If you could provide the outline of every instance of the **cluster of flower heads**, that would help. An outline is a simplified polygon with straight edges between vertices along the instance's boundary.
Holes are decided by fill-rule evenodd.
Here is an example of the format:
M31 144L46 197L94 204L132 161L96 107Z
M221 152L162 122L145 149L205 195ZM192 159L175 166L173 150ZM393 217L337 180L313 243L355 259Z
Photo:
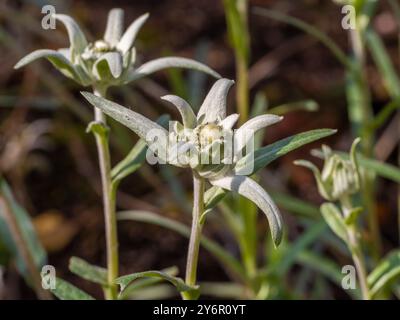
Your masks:
M86 86L107 87L125 84L165 68L172 67L188 68L198 70L219 78L219 74L203 64L190 59L175 57L166 57L153 60L134 68L136 60L136 51L134 44L139 31L148 18L148 13L137 18L123 33L124 19L124 10L116 8L109 11L107 24L103 39L89 43L79 26L72 17L62 14L54 14L54 18L63 23L67 30L71 47L56 50L42 49L34 51L23 58L16 64L15 68L19 68L39 58L46 58L61 72L81 85Z
M322 197L329 201L337 201L345 198L357 193L360 189L360 174L356 154L356 148L361 139L358 138L353 142L350 153L350 159L346 159L339 155L332 152L332 150L324 144L322 148L323 157L325 160L322 172L311 162L303 160L299 160L294 163L309 168L313 172L318 185L318 189Z
M238 114L226 115L227 96L230 88L234 82L228 79L220 79L212 87L201 106L196 117L192 108L186 101L179 97L171 95L161 97L176 106L182 117L182 123L174 124L171 133L157 123L130 109L87 92L83 92L84 97L94 106L132 130L148 144L150 150L166 163L182 167L189 167L200 176L207 179L211 185L238 193L254 202L267 216L269 223L273 240L276 245L280 243L282 235L282 223L279 210L267 192L256 182L247 176L253 174L252 169L246 174L243 170L243 165L239 166L236 160L241 157L234 157L232 162L227 164L222 161L215 163L202 163L198 160L199 156L208 157L212 156L213 146L217 145L223 148L225 146L223 136L227 133L233 137L234 143L234 150L240 152L257 131L282 120L282 117L268 114L258 116L246 122L238 129L233 132L233 128L238 118ZM177 159L166 156L168 152L168 141L175 140L178 135L182 144L178 144L178 154L184 157L189 157L186 165L182 165ZM194 154L198 158L195 160L190 158ZM193 153L188 152L194 149L198 151Z

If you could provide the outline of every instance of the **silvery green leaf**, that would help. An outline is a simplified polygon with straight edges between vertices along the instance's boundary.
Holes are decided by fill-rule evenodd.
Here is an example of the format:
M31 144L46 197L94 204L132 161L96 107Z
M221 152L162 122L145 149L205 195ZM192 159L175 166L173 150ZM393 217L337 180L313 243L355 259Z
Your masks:
M322 197L323 197L328 200L332 200L331 193L326 187L325 184L322 179L320 170L312 163L310 161L302 160L297 160L293 162L295 165L302 166L311 170L313 173L317 183L318 189Z
M115 8L109 11L106 28L104 36L104 40L114 47L116 46L121 38L123 32L124 16L124 11L119 8Z
M68 282L59 278L56 278L56 284L55 289L51 289L51 291L58 299L63 300L95 300L93 297L80 289Z
M358 184L362 183L361 182L361 178L360 169L358 161L357 153L356 151L357 147L361 141L361 139L360 138L356 138L353 142L351 147L350 154L350 159L355 169L356 173L356 177L358 180Z
M198 123L209 123L218 122L226 117L226 111L227 97L230 87L234 84L233 80L223 78L215 82L213 86L210 90L205 99L198 112L197 117Z
M334 233L340 238L347 243L348 239L347 232L347 228L343 218L339 209L332 203L326 203L322 204L320 209L323 217L326 222Z
M171 103L176 106L181 115L184 127L189 128L194 128L196 124L196 117L190 105L183 99L175 95L166 95L160 98Z
M136 50L133 46L133 48L123 55L123 67L125 71L128 71L129 67L133 66L135 62L136 58Z
M253 118L244 123L235 133L235 151L240 152L250 139L254 139L254 134L259 130L276 123L282 120L284 117L280 116L269 114L260 115Z
M87 45L87 41L85 36L79 26L75 21L74 19L67 15L61 14L55 14L54 17L55 18L63 23L67 30L69 38L71 50L71 52L73 56L81 54L83 52Z
M193 287L186 284L181 278L173 276L167 273L161 271L151 270L149 271L139 272L119 277L114 282L119 285L121 293L134 281L141 278L160 278L173 284L179 292L194 291L198 290L197 286Z
M204 64L191 59L176 57L165 57L152 60L142 65L137 69L132 71L128 77L127 82L133 81L141 78L158 71L168 68L182 68L195 70L203 72L209 74L214 77L218 78L222 77L219 74Z
M250 164L253 168L250 174L252 174L263 168L273 161L282 156L304 145L325 137L330 136L338 131L331 129L318 129L305 132L299 133L278 141L274 143L258 149L254 151L254 155L250 155L253 160L251 164ZM237 174L243 172L247 172L246 168L249 164L247 156L239 160L235 166L234 171Z
M73 273L79 276L84 279L101 285L104 287L108 286L107 275L107 270L104 268L94 265L93 265L82 259L77 257L71 257L69 263L69 270Z
M41 58L45 58L49 60L58 70L68 77L79 81L74 65L62 54L56 51L47 49L41 49L33 52L22 58L14 67L16 69L20 68L36 60Z
M71 61L71 49L69 48L61 48L56 51L60 53L68 60Z
M128 28L122 36L120 40L117 45L117 49L118 49L124 54L129 50L131 49L138 33L140 29L147 19L148 19L149 15L150 14L146 13L141 16L134 21Z
M280 213L276 205L268 194L260 185L250 178L243 176L228 176L218 179L209 181L211 184L228 190L236 192L252 201L264 212L267 217L269 224L273 241L276 247L280 244L282 237L282 223Z
M377 293L386 288L392 283L394 279L400 277L400 250L393 250L383 259L380 262L376 268L369 274L367 279L370 290L370 295L372 299Z
M109 116L127 127L133 131L148 144L149 144L151 149L156 149L159 151L158 156L165 161L166 149L166 141L168 133L163 127L145 117L140 114L113 102L97 96L88 92L81 92L84 97L95 107L100 109ZM149 133L156 134L158 143L153 140L154 136L149 135Z
M213 210L213 209L228 193L228 191L222 188L215 186L213 186L207 190L204 195L204 211L201 216L200 219L200 223L203 224L208 213Z
M98 80L105 80L114 78L117 79L121 76L123 70L122 65L122 57L120 53L116 52L108 52L103 55L94 63L93 68L93 73Z
M239 118L239 114L231 114L220 122L220 124L224 129L228 130L232 129L235 124Z
M355 207L357 208L353 208L348 212L346 218L345 216L345 221L346 225L352 225L356 223L358 218L363 211L364 209L361 207Z

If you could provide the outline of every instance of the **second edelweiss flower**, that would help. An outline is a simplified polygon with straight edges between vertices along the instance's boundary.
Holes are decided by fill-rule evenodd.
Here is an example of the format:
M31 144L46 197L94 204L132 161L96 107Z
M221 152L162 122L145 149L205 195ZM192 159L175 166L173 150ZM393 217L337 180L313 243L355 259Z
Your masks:
M234 132L232 128L238 119L238 114L226 115L226 100L229 89L235 82L227 79L220 79L214 85L206 97L196 116L188 103L180 97L170 95L162 97L176 106L182 117L182 123L176 123L172 126L173 130L169 133L160 125L133 111L117 104L87 92L82 93L86 99L94 106L100 109L111 117L128 127L141 137L160 158L171 164L183 167L189 167L200 176L207 179L211 185L238 193L254 202L267 216L275 246L280 243L282 236L282 223L280 214L278 209L269 195L258 183L246 176L243 164L238 155L250 140L256 131L280 121L282 117L267 114L256 117L248 121ZM225 163L224 158L219 152L220 161L203 163L201 159L212 157L214 150L224 150L226 136L233 136L234 154L231 163ZM177 137L181 144L176 145L180 155L187 158L187 163L183 163L167 157L168 141ZM158 133L156 141L154 133ZM247 155L244 159L249 163ZM216 144L219 148L213 148ZM251 155L255 150L251 150ZM249 171L247 175L253 173Z
M134 44L139 30L149 17L147 13L137 18L123 34L124 10L116 8L109 12L106 29L102 39L89 43L79 26L71 16L56 13L53 17L65 25L68 33L70 44L70 48L63 48L56 50L42 49L34 51L23 58L16 64L15 69L22 67L39 58L47 58L60 72L84 86L92 85L109 86L125 84L160 70L171 67L188 68L205 72L219 78L219 74L203 64L190 59L175 57L168 57L156 59L146 63L139 67L133 68L136 61L136 51Z

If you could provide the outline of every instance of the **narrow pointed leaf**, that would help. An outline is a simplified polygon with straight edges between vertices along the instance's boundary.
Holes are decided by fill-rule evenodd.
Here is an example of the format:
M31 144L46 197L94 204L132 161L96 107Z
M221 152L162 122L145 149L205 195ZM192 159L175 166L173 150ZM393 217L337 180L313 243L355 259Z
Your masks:
M124 18L124 11L119 8L115 8L109 11L106 28L104 36L104 40L114 47L117 45L121 37L123 32Z
M154 278L144 278L135 280L135 281L127 286L124 291L120 293L118 299L121 300L130 300L133 295L137 295L137 297L144 298L141 296L143 288L144 289L146 289L150 287L154 288L155 285L165 280L161 278L157 278L153 277ZM161 270L161 272L168 274L172 276L177 276L179 272L179 269L175 266L171 266L173 267L166 268Z
M221 121L220 124L224 129L232 129L234 125L235 125L239 118L239 114L231 114Z
M282 237L282 222L279 210L278 209L273 201L266 191L257 183L253 180L244 176L235 176L229 177L230 176L219 179L210 181L212 185L220 187L240 194L253 202L264 212L267 217L271 231L271 235L276 247L280 244Z
M370 293L372 297L373 297L382 290L386 288L390 284L392 280L400 276L400 250L397 250L390 253L387 257L382 260L379 264L369 275L367 280L370 288L371 288Z
M122 56L117 52L108 52L103 55L97 60L93 66L93 72L98 80L105 80L114 78L116 79L120 77L122 73L122 63L123 65Z
M181 115L184 127L187 128L194 128L196 124L196 117L190 105L183 99L177 96L173 95L167 95L160 98L171 103L176 106Z
M181 278L173 276L167 273L160 271L151 270L149 271L139 272L123 276L116 279L115 282L120 285L120 289L121 293L134 281L141 278L160 278L173 284L179 292L192 291L197 290L197 287L193 287L186 284Z
M334 233L340 238L347 243L348 239L347 232L347 228L344 219L341 214L338 208L332 203L325 203L321 205L321 212L326 222Z
M323 184L321 173L319 169L312 163L310 161L302 160L297 160L293 162L295 163L293 164L304 167L309 169L313 172L315 179L317 183L319 193L326 199L328 200L332 200L330 194L326 188L324 182ZM325 169L327 168L326 166Z
M144 140L140 139L131 150L127 156L122 160L112 169L111 174L114 183L118 182L134 172L141 167L145 160L146 156L147 145ZM160 117L156 122L164 127L168 122L170 118L166 115Z
M8 203L12 214L14 214L26 244L35 264L39 270L47 261L47 255L37 235L29 215L23 207L16 201L12 191L5 179L0 176L0 197L4 198ZM26 280L30 280L31 276L26 266L25 261L15 242L14 238L9 227L9 224L6 218L8 215L2 212L4 208L0 205L0 243L5 246L6 251L10 254L14 260L18 270L22 274Z
M60 53L69 61L71 61L72 57L71 59L71 49L69 48L61 48L56 51Z
M222 77L216 72L204 64L191 59L184 58L178 57L165 57L163 58L159 58L145 63L137 69L132 71L128 77L127 82L133 81L149 75L153 73L164 69L171 68L179 68L190 69L200 71L208 74L216 78Z
M253 118L244 123L235 133L235 149L237 152L241 151L246 144L247 144L249 139L254 139L254 136L257 131L281 121L283 117L275 115L269 114L260 115Z
M320 139L331 135L337 132L337 130L329 129L316 129L291 136L259 149L254 152L254 163L254 167L251 174L256 172L278 158L302 146ZM239 160L234 169L238 175L243 170L247 171L246 168L249 165L253 165L246 163L249 161L245 158Z
M82 95L94 106L102 110L106 114L135 132L138 136L144 140L159 152L157 155L165 161L164 155L166 155L166 143L168 132L161 126L138 113L135 112L118 104L92 94L88 92L82 92ZM149 135L150 131L157 134L158 139L157 142L153 141Z
M76 77L76 71L72 63L66 58L64 54L53 50L45 49L41 49L32 52L21 59L13 68L18 69L36 60L41 58L45 58L50 61L53 65L63 73L69 77L72 78Z
M211 88L198 112L197 117L198 123L202 123L215 122L224 119L226 116L226 111L227 97L230 87L234 84L233 80L223 78L216 81L212 88Z
M124 54L130 50L133 45L134 42L139 31L142 26L146 21L150 15L147 13L141 16L134 21L128 28L125 32L120 40L117 45L117 48Z
M71 50L73 54L74 55L81 54L84 50L87 45L87 41L85 36L79 26L75 21L74 19L67 15L61 14L55 14L54 16L55 18L63 23L67 30L69 38Z
M55 289L51 289L51 291L58 299L63 300L95 300L94 298L85 292L73 285L66 281L59 278L57 278L56 281L56 287Z
M73 273L81 277L82 278L92 282L97 283L105 287L109 286L108 285L107 276L107 270L101 267L93 265L80 258L76 257L71 257L69 263L69 270Z

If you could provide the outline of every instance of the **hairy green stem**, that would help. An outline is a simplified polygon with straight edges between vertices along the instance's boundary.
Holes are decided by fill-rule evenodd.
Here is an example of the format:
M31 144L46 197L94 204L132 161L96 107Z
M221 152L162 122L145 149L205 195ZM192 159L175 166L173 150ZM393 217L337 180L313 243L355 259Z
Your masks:
M200 223L200 217L204 210L204 195L205 183L203 178L197 175L197 173L193 172L193 202L192 221L192 225L188 251L187 257L186 274L185 280L187 285L192 286L196 286L197 278L197 269L202 227ZM190 292L184 292L182 295L184 299L193 299L193 298Z
M355 223L347 227L348 245L349 249L351 253L354 264L357 271L358 278L363 300L371 300L367 279L367 271L364 256L362 252L362 248L360 243L359 234L356 223ZM340 200L344 217L347 217L353 209L353 206L349 197L345 197Z
M113 185L111 175L111 165L108 139L108 135L107 131L101 132L94 130L93 132L95 136L98 154L101 177L102 186L103 206L105 223L107 255L107 276L108 286L105 290L105 298L109 300L117 299L117 287L115 280L118 276L118 266L119 262L118 253L118 240L117 231L116 208L116 189ZM96 108L95 109L95 121L106 125L106 118L102 111ZM106 97L106 90L95 89L94 94L102 97Z
M350 40L354 57L353 61L354 67L348 71L348 76L351 82L347 86L349 102L349 116L356 136L362 137L362 152L367 157L373 157L374 138L375 132L369 128L373 120L373 112L371 102L370 94L366 72L366 57L364 39L364 31L360 25L360 21L357 21L357 27L350 30ZM364 175L364 180L362 192L363 200L368 214L367 219L368 226L372 236L369 247L372 255L375 261L379 260L381 249L381 239L379 229L379 223L375 206L375 182L374 176L367 172Z

